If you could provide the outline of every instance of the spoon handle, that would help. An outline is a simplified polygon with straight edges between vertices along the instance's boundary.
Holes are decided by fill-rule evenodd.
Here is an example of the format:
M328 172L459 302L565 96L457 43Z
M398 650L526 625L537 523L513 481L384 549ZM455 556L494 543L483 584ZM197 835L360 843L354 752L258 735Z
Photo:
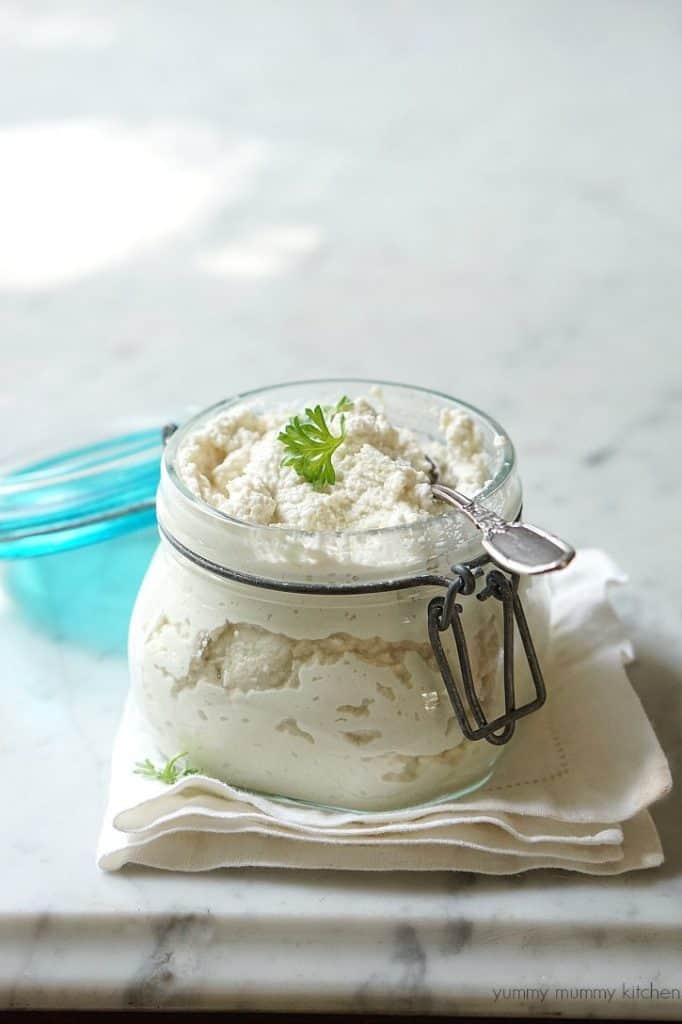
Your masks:
M575 550L568 544L557 537L537 527L521 522L510 523L472 499L449 487L436 483L432 487L434 496L464 513L482 532L482 546L497 565L509 572L521 575L531 575L549 572L563 568L569 564L575 555Z

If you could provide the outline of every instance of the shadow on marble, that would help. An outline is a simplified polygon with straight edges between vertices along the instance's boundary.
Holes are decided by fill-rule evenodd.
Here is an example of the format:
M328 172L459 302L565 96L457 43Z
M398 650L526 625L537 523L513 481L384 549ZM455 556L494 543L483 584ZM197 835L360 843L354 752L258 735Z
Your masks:
M682 812L680 790L682 786L682 674L679 667L665 660L661 654L652 648L637 647L637 661L627 667L627 673L642 703L668 759L673 780L673 791L659 804L654 806L652 813L659 832L666 860L662 867L651 873L651 882L662 877L669 878L682 874ZM650 872L643 872L641 882L649 882Z

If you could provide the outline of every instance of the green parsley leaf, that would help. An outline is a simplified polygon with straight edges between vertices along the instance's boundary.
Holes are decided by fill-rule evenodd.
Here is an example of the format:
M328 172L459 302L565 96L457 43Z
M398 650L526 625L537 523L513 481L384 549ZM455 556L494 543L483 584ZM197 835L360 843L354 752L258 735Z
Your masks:
M337 436L333 435L325 418L325 412L319 404L312 408L306 408L304 417L294 416L279 434L278 439L287 450L282 460L282 464L292 466L296 473L318 490L335 483L336 477L332 456L345 438L345 417L341 414L339 426L341 433ZM340 412L339 404L351 401L344 396L335 410ZM349 408L345 403L343 408Z
M336 405L333 409L332 415L348 411L354 407L354 403L347 395L343 395L336 404Z
M180 778L191 775L198 774L198 770L187 767L181 768L177 765L178 761L188 756L185 751L168 760L162 768L157 768L148 757L142 762L136 762L134 769L134 773L143 777L155 779L169 785L173 784Z

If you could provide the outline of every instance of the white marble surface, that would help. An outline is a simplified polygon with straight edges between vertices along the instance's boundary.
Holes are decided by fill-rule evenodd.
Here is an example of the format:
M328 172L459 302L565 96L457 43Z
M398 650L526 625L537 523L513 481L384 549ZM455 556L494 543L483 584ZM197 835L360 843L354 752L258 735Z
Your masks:
M679 201L682 8L678 3L394 3L104 3L87 6L10 4L0 6L0 328L2 449L12 454L120 416L165 416L262 383L316 374L382 376L446 389L496 413L517 440L532 516L581 544L604 545L632 575L621 605L639 652L631 675L679 777L682 652L679 565L682 211ZM127 684L125 662L117 654L94 653L29 624L12 600L3 598L1 613L0 1005L361 1010L680 1017L682 1001L628 996L632 986L682 987L682 821L676 794L655 812L668 859L662 870L606 882L545 872L499 881L468 876L365 876L241 871L186 878L136 870L105 877L94 866L94 847L105 798L109 750ZM573 986L617 989L614 997L565 1000L553 990ZM528 994L494 996L502 988L549 990Z

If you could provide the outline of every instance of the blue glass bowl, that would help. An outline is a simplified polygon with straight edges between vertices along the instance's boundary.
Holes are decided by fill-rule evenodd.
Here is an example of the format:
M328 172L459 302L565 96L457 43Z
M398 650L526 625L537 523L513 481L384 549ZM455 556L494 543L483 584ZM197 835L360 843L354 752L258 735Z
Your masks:
M74 643L102 653L120 654L125 651L128 622L135 596L158 539L155 524L155 499L164 432L157 427L101 441L17 467L5 467L0 477L0 558L8 561L4 575L5 588L23 617L58 641Z

